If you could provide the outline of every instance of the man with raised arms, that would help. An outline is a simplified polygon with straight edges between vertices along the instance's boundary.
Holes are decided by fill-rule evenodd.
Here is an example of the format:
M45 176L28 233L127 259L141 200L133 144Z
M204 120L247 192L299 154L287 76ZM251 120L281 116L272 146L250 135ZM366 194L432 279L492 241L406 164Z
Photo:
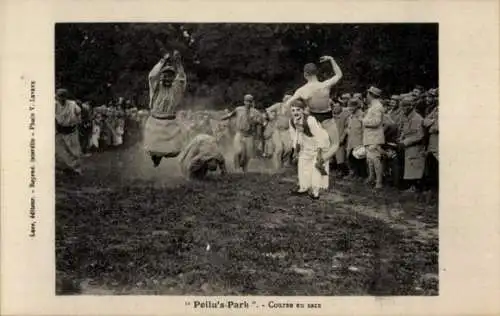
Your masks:
M150 155L154 166L157 167L163 158L172 158L178 156L186 142L187 132L180 121L176 117L176 110L183 98L186 87L186 77L179 52L175 51L172 55L166 54L153 68L149 74L150 106L151 113L146 122L144 134L144 144L146 152Z
M331 159L339 147L339 137L337 128L334 120L330 102L330 90L342 77L342 71L332 56L324 56L320 58L320 62L330 61L334 72L334 76L324 81L319 81L317 76L318 72L317 66L313 63L309 63L304 66L304 77L307 82L295 92L293 96L286 101L287 107L297 100L301 99L306 103L310 115L314 116L316 119L327 132L330 138L330 148L322 154L322 160L327 161ZM317 163L322 164L321 160Z

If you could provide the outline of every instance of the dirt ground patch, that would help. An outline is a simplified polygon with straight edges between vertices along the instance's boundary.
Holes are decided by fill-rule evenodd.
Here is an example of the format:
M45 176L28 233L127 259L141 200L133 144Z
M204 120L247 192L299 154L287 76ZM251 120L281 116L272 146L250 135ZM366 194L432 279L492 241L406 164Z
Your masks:
M86 161L85 175L79 179L57 178L56 197L56 265L58 273L57 290L59 294L82 293L86 294L227 295L438 295L438 211L436 203L428 205L415 196L403 196L389 189L375 194L358 182L336 181L333 190L316 202L307 198L290 196L288 191L294 187L294 170L274 174L255 161L253 171L246 175L234 173L224 177L215 175L206 181L187 182L178 176L175 161L167 161L155 170L140 150L131 148L125 151L114 151L97 154Z

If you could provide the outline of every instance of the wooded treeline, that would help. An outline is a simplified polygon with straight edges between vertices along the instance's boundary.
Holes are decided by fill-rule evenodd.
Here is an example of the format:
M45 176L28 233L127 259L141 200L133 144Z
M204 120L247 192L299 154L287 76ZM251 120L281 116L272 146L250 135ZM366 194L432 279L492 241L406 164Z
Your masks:
M157 23L135 24L85 23L72 24L58 23L55 28L56 86L68 88L80 100L89 100L98 105L120 96L134 100L136 104L145 106L147 98L147 76L149 71L167 50L180 50L188 76L188 95L186 106L196 105L213 108L231 107L239 103L245 93L253 93L259 106L266 106L280 100L286 90L295 89L303 83L302 69L305 62L317 62L321 55L331 55L336 59L344 73L344 77L332 93L363 91L371 84L377 85L388 93L409 91L416 84L434 88L438 83L438 24L165 24ZM321 73L326 76L331 75L331 68L327 64L321 66Z

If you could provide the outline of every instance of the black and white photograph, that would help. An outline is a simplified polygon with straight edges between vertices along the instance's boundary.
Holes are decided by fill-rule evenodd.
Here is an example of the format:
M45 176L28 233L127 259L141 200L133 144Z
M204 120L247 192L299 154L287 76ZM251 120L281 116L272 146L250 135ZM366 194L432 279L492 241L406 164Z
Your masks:
M439 167L439 100L438 23L336 24L292 23L55 23L55 32L55 281L57 295L354 296L439 296Z

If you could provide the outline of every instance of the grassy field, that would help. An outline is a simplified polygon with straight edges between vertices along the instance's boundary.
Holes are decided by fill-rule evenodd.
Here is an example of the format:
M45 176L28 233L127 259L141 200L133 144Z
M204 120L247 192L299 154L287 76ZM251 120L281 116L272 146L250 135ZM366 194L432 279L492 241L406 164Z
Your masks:
M438 295L438 209L435 201L428 203L416 195L403 196L390 188L375 194L360 182L336 181L330 191L317 201L288 195L295 184L294 170L274 174L267 169L265 161L253 161L250 174L231 173L225 177L215 175L203 182L187 182L180 178L174 161L165 162L155 170L139 148L132 147L126 150L104 152L85 159L85 176L76 180L57 176L56 199L56 242L57 294L82 294L231 295Z

